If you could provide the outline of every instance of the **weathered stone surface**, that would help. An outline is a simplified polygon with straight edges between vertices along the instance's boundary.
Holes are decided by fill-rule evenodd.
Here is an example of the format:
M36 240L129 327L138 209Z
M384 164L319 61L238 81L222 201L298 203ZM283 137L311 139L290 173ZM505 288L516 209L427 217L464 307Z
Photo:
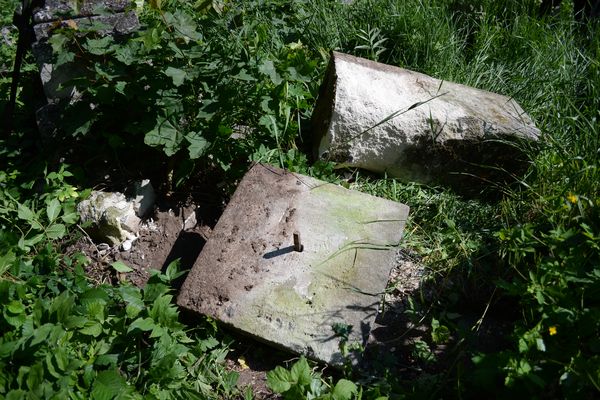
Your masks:
M40 71L40 76L46 96L50 102L59 99L70 99L77 96L74 88L66 83L70 80L83 75L84 71L74 63L61 64L58 68L53 65L53 55L51 47L47 42L54 26L54 22L45 22L34 25L34 30L36 41L31 48L34 55ZM139 20L134 12L121 13L98 16L78 18L71 20L79 30L88 30L94 27L99 27L98 32L103 35L114 34L127 34L139 28Z
M54 30L59 27L65 26L81 31L87 31L94 30L103 35L122 35L130 33L139 28L139 19L133 10L136 4L129 0L45 0L40 7L34 9L33 18L34 42L32 46L32 51L39 69L43 88L46 96L46 102L40 105L36 115L39 130L43 133L49 134L56 129L56 117L60 112L63 103L79 101L80 95L76 89L68 83L73 79L84 76L85 72L82 67L73 62L57 66L53 64L53 52L48 40Z
M35 24L63 19L69 19L111 13L120 13L132 8L134 5L131 0L84 0L80 1L74 0L45 0L43 6L35 9L33 15L33 19Z
M315 143L315 156L339 162L344 166L357 167L407 180L426 182L450 180L461 180L461 175L450 175L455 172L478 175L486 170L477 166L492 166L516 172L523 167L523 158L511 143L521 140L534 141L538 140L539 132L530 118L515 101L505 96L446 81L442 81L423 74L340 53L334 51L312 120Z
M136 214L134 209L133 202L127 200L124 194L116 192L111 192L93 191L90 197L78 204L78 209L83 223L90 222L91 224L87 230L92 238L100 242L108 243L111 245L118 245L128 239L133 239L139 231L140 218Z
M307 177L260 164L253 167L243 179L186 280L179 295L178 304L185 308L208 315L264 341L337 366L344 361L333 326L351 326L348 343L365 344L391 269L394 264L408 210L407 206L343 188ZM303 248L302 252L293 251L293 232L299 232Z

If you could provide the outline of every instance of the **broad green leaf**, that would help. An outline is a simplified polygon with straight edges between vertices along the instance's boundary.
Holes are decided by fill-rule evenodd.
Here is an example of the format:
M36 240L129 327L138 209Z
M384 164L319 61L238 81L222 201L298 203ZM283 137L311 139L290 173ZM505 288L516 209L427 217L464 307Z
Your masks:
M169 120L159 117L155 126L154 129L146 134L144 140L145 144L155 147L162 147L167 156L171 156L180 150L180 145L184 138L182 134L178 130Z
M32 391L39 390L40 385L44 382L44 369L42 363L38 362L32 366L29 371L27 378L27 384L28 388Z
M30 222L30 223L34 221L36 217L32 210L23 204L18 204L18 214L17 214L19 218L24 220Z
M312 379L311 374L311 370L305 357L301 357L292 367L290 371L290 377L292 381L297 383L302 386L306 386L310 384Z
M66 230L65 225L58 223L59 224L54 224L50 226L46 229L46 235L47 235L49 239L59 239L63 237L66 233Z
M274 85L279 85L282 81L282 79L277 72L274 65L273 61L269 60L265 60L259 67L259 71L269 77L272 83L276 84Z
M61 33L57 33L52 35L48 38L48 42L51 46L54 54L59 54L65 52L64 49L63 51L65 45L68 41L68 37Z
M79 332L85 335L93 336L94 337L98 337L102 332L102 326L99 322L95 321L87 321L84 325L84 327L79 330Z
M186 13L180 9L178 9L172 14L166 11L163 16L166 22L171 25L175 28L174 32L181 37L181 35L187 43L190 39L196 41L202 38L201 34L197 30L197 25L194 21L193 17Z
M352 382L348 380L344 379L340 379L333 389L332 396L333 400L350 400L353 395L357 393L357 386Z
M175 68L171 67L168 67L164 72L164 74L171 78L172 78L173 84L177 87L181 86L182 85L184 81L186 76L186 72L180 69Z
M126 273L131 272L134 270L128 266L121 261L117 261L113 263L110 266L118 272L122 273Z
M238 74L233 76L232 77L232 78L244 81L256 81L256 78L251 75L248 74L246 70L242 68Z
M111 49L111 46L114 40L112 36L106 36L99 39L88 38L86 42L83 46L86 50L95 55L103 55L109 53Z
M31 344L33 346L42 342L46 340L52 330L53 330L54 326L53 324L48 323L41 326L35 330Z
M7 253L1 256L0 257L0 277L10 268L17 259L15 255L12 251L8 251Z
M276 393L280 394L286 392L291 388L292 384L289 371L283 367L277 366L274 370L267 372L267 383L268 387Z
M131 323L127 331L128 333L136 329L138 329L142 331L148 331L152 330L156 326L152 318L139 318L137 319Z
M26 246L32 246L42 241L45 237L46 236L42 233L40 233L28 239L23 239L23 245Z
M52 199L52 200L47 206L47 216L50 221L50 222L54 222L60 213L61 209L61 205L59 201L56 199Z
M199 134L195 132L191 132L185 136L190 145L188 147L189 155L191 159L196 159L202 156L208 148L210 144L206 139Z
M63 323L64 327L68 329L79 328L83 327L88 321L88 317L80 316L73 315L68 317L67 317Z
M94 383L91 395L92 399L97 400L111 400L113 399L127 390L127 386L125 378L121 376L117 370L113 369L110 370L99 372Z
M14 314L20 314L24 312L25 311L25 307L21 302L14 300L13 300L6 306L6 310L11 313Z

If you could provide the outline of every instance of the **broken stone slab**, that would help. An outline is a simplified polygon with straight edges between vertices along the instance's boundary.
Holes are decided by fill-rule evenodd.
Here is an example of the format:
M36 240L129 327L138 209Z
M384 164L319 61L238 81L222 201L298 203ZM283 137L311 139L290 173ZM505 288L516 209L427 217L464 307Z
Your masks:
M346 360L340 348L344 344L343 331L347 333L347 345L365 345L377 314L381 295L385 290L390 271L395 263L397 250L409 209L405 205L347 189L312 178L257 163L244 177L189 274L178 297L178 304L186 309L207 315L265 342L334 365L341 365ZM299 235L299 251L294 250L294 236Z
M76 98L75 89L66 83L71 80L84 74L83 70L74 63L67 63L56 67L53 63L53 51L47 40L55 27L55 21L38 23L34 27L35 41L32 46L32 50L40 71L40 76L45 94L49 103L62 99ZM94 29L102 35L124 35L139 29L139 21L136 14L132 11L96 16L72 17L71 26L83 31Z
M131 0L85 0L81 1L71 0L44 0L42 5L33 10L33 20L35 24L53 21L85 17L110 13L120 13L131 10L134 5Z
M409 181L462 184L472 175L487 179L497 170L502 177L507 174L500 169L516 174L528 166L525 158L515 145L518 141L536 142L540 133L531 119L513 99L502 95L434 78L423 74L333 51L312 119L314 138L314 152L316 157L337 162L342 166L357 167Z
M108 243L113 246L122 245L131 247L131 245L139 233L141 219L153 209L156 196L149 180L134 183L132 195L128 197L124 194L119 192L113 192L93 191L89 198L79 203L77 208L82 222L90 225L85 229L93 239L99 242Z
M60 117L61 104L65 102L73 102L79 100L80 95L69 82L74 79L85 75L85 71L73 61L59 66L54 65L54 57L48 39L56 28L67 26L80 31L95 31L102 35L126 35L138 29L140 25L137 15L134 11L135 5L131 0L40 0L41 5L33 10L33 27L34 35L32 47L32 52L39 69L43 88L46 98L44 102L38 105L36 116L39 130L43 133L49 134L55 130L56 126L55 121Z

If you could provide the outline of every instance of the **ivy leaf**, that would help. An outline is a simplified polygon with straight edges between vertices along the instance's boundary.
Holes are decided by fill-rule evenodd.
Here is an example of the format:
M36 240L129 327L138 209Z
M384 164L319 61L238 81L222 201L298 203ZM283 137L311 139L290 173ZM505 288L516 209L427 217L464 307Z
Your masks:
M64 52L63 49L65 45L68 41L68 39L66 35L60 33L56 33L51 36L48 40L48 42L51 46L54 54L60 54Z
M171 78L172 78L173 84L177 87L181 86L182 85L184 81L186 76L186 72L180 69L171 67L168 67L164 72L164 74Z
M344 379L340 379L333 389L332 396L333 400L350 400L353 395L357 393L357 386L352 382L348 380Z
M207 140L198 133L194 132L191 132L186 135L186 139L190 144L188 147L189 155L191 159L196 159L202 156L211 144Z
M96 39L88 38L86 42L83 47L92 54L97 55L103 55L109 53L111 49L111 45L114 40L112 36L105 36L104 38Z
M53 199L47 206L47 210L46 208L48 218L50 222L54 222L60 213L61 209L61 205L59 201L57 199Z
M168 120L158 116L154 129L146 134L144 140L145 144L155 147L161 147L162 145L164 151L167 156L172 156L180 149L180 145L184 138L177 128Z
M186 43L190 40L189 39L196 41L201 39L201 34L197 30L197 25L194 21L193 17L179 9L172 14L168 12L164 12L164 18L167 24L171 25L176 28L175 32L181 36L182 36Z
M118 272L122 273L126 273L131 272L134 270L128 266L121 261L117 261L113 263L110 266Z

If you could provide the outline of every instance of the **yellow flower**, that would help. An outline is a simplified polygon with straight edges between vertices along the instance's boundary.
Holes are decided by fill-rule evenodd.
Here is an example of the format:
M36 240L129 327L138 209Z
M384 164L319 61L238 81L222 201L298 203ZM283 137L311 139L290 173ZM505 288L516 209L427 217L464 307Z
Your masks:
M575 195L571 193L570 192L567 196L567 200L573 204L576 204L578 201L578 197Z
M550 326L548 330L549 331L549 335L552 336L557 334L557 330L556 326Z

